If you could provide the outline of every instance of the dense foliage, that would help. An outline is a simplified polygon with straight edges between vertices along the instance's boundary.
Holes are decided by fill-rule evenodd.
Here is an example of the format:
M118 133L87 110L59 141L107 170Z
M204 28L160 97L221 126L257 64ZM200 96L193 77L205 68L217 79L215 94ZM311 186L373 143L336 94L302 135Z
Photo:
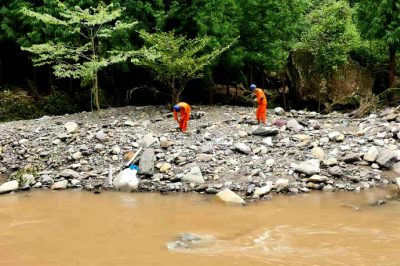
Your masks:
M268 0L106 0L102 2L91 0L47 0L39 1L17 0L0 0L0 90L16 87L23 88L32 96L54 100L65 95L78 105L78 109L86 108L91 105L82 105L83 99L90 101L92 91L95 107L128 104L127 91L138 91L132 101L138 103L164 103L170 100L188 99L203 103L212 99L212 95L221 92L216 89L218 84L225 85L227 95L231 92L230 87L247 88L252 82L261 87L276 90L291 79L287 77L290 55L300 50L312 55L308 63L311 71L327 79L352 58L382 79L375 83L386 88L395 86L397 67L396 60L400 39L400 0ZM168 98L147 93L149 88L155 88Z

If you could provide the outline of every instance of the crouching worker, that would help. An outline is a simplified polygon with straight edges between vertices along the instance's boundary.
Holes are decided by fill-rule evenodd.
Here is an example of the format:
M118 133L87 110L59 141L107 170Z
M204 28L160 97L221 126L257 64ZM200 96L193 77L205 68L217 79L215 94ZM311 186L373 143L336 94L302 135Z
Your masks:
M254 91L256 96L255 102L256 100L258 104L258 107L256 111L256 116L258 123L262 122L265 126L266 124L266 118L267 104L267 100L265 94L262 89L258 88L257 89L255 84L252 84L250 87L251 91Z
M188 124L188 122L190 118L190 114L191 108L188 104L184 102L180 102L173 107L173 111L175 120L177 121L182 132L186 132ZM179 116L178 113L178 111L180 115L180 119L178 116Z

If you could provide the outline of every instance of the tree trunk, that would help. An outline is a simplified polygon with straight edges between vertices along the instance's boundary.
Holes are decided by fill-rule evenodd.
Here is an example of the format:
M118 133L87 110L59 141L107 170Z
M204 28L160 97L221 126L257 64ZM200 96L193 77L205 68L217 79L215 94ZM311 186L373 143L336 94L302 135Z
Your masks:
M283 82L283 86L282 88L283 94L284 110L287 111L286 100L286 83L284 79Z
M96 70L94 78L94 85L93 92L95 100L95 106L97 110L100 110L99 95L98 78L98 74Z
M180 94L176 88L175 87L175 82L174 78L173 78L170 84L171 91L171 95L172 105L174 105L178 103L179 103Z
M389 48L389 59L388 74L389 88L391 88L393 87L395 82L396 66L396 45L390 45Z

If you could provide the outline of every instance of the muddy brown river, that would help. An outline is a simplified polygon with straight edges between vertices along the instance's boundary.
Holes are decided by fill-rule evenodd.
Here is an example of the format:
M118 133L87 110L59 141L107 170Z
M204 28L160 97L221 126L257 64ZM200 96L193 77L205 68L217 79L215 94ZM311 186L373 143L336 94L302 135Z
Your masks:
M172 265L216 265L220 266L237 265L400 265L398 258L400 246L400 201L393 200L382 206L373 206L369 204L394 192L391 188L355 193L316 193L294 196L275 196L272 201L254 203L247 206L228 206L216 201L213 197L190 194L163 195L155 194L103 193L99 195L86 192L62 191L37 191L0 196L0 265L83 265L87 266L94 265ZM199 246L185 249L168 249L166 245L183 232L209 236L213 239Z

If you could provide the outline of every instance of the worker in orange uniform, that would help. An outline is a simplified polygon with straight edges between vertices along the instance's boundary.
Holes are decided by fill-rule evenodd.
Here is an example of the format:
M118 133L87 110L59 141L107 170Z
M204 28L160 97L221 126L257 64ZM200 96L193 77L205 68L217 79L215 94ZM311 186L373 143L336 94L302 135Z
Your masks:
M255 92L257 98L254 100L258 102L258 107L256 112L256 116L258 123L262 122L265 126L266 124L266 119L267 103L267 99L262 89L258 88L257 89L255 84L252 84L250 87L251 90Z
M184 102L180 102L173 107L174 117L177 122L178 120L179 125L179 129L180 128L182 132L186 132L189 119L190 119L190 114L191 108L188 104ZM180 114L180 120L178 117L178 111Z

